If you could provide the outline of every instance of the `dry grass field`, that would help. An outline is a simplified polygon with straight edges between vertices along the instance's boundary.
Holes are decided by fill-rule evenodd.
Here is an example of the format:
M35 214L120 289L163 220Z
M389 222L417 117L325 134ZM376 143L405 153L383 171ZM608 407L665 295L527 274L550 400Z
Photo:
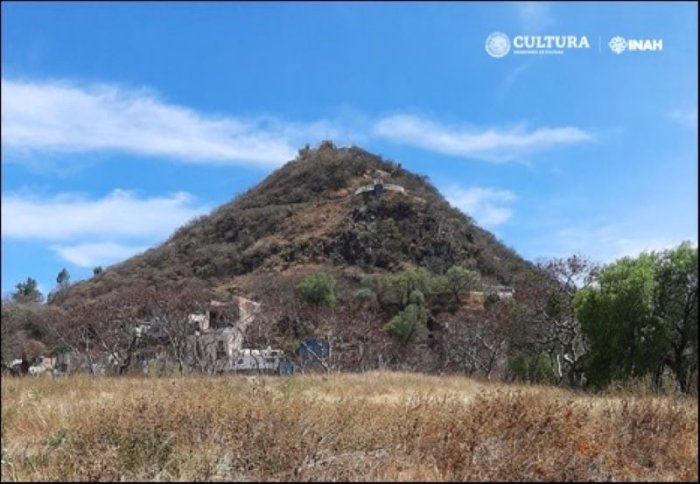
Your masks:
M27 480L556 480L698 480L697 446L698 442L697 402L691 399L627 395L594 396L551 388L481 382L461 377L443 377L396 373L372 373L283 377L98 378L79 376L53 380L46 378L2 378L2 481Z

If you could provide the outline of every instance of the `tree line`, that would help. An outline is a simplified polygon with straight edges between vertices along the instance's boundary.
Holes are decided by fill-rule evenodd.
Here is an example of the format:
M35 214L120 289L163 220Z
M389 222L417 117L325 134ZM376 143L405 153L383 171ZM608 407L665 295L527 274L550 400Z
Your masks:
M459 372L475 376L602 389L615 382L647 378L656 390L669 382L685 393L697 392L698 352L697 248L685 243L672 249L622 258L604 267L578 255L542 262L532 271L518 275L513 281L514 296L505 297L481 279L480 273L455 265L439 275L421 267L398 272L337 278L329 273L309 274L290 286L261 280L259 298L265 308L245 337L251 345L273 345L292 352L302 339L322 334L336 342L334 369L355 371L382 367L437 372ZM128 369L136 352L143 350L133 335L133 327L143 321L156 322L160 329L160 345L181 372L188 365L186 339L191 332L187 315L204 309L211 295L204 287L190 284L178 290L132 288L98 300L65 306L43 303L35 281L28 277L2 305L2 359L6 362L22 353L34 354L68 350L81 353L107 352L123 373ZM69 283L70 275L64 268L57 276L57 285L47 299L56 303Z
M501 298L493 291L482 292L482 311L461 303L469 293L483 288L479 274L456 265L441 276L420 268L385 276L368 276L361 281L361 288L352 295L365 308L384 309L384 331L403 345L418 345L424 342L430 319L443 322L439 348L444 355L443 367L490 377L495 373L504 378L603 389L611 383L646 378L658 389L669 379L683 392L697 391L698 365L698 254L689 242L675 248L622 258L604 267L578 255L539 263L538 270L514 279L515 293L513 298ZM326 273L309 276L298 286L300 295L315 304L336 305L335 280Z

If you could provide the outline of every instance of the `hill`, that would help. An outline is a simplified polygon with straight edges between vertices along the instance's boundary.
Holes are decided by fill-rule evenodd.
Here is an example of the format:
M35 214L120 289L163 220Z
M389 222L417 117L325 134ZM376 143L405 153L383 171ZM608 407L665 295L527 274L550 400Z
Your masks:
M186 307L185 294L199 294L200 300L230 301L238 295L261 304L244 334L246 348L276 347L291 355L305 339L327 339L333 348L332 367L351 371L382 368L439 372L449 368L488 373L507 371L503 340L508 333L521 334L524 327L510 328L515 323L513 310L505 303L493 306L494 298L472 293L449 285L448 269L489 285L514 285L531 274L534 267L448 203L424 176L413 174L399 165L355 147L339 148L325 141L317 149L303 148L296 158L232 201L178 229L166 242L54 295L49 308L67 310L63 333L73 335L72 347L81 347L84 334L112 337L123 349L125 366L131 362L131 336L118 330L124 319L117 309L136 305L144 316L169 305ZM327 273L318 279L334 286L327 305L301 295L298 283L309 274ZM58 347L55 342L45 341L50 348ZM58 334L58 343L67 337Z
M487 282L510 284L514 274L530 268L529 264L458 210L450 206L424 176L414 174L394 163L356 147L338 148L326 141L316 149L303 148L296 159L286 164L257 185L228 203L178 229L165 243L111 267L87 281L76 284L59 299L61 304L74 300L96 298L125 286L145 285L157 288L177 287L188 281L197 281L212 289L252 290L251 281L264 274L281 277L308 272L320 267L335 274L389 272L419 266L439 274L455 264L477 270ZM381 196L371 192L355 195L357 188L372 184L375 179L402 187L405 193L386 190Z

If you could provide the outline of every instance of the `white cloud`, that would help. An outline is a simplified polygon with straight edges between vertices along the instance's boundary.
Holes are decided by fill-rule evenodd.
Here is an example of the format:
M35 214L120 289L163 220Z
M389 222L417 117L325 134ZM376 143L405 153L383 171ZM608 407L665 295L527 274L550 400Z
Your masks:
M374 133L378 136L385 137L396 142L445 154L483 160L493 162L506 162L531 153L569 144L579 143L594 139L591 134L576 127L540 128L528 130L521 126L507 129L491 129L447 126L412 115L394 115L382 119L374 125Z
M208 115L189 108L164 102L146 89L131 90L108 84L80 86L66 82L50 81L43 82L10 80L2 78L2 137L3 149L13 149L25 153L72 153L102 151L116 151L145 156L165 157L187 163L277 166L293 158L298 147L306 142L316 142L326 135L333 136L337 133L324 121L312 123L286 123L270 117L260 117L252 119Z
M125 259L138 253L145 251L148 247L124 245L112 242L99 242L97 243L82 243L68 246L56 245L51 247L59 256L65 260L74 264L79 267L88 268L92 268L99 266L108 265Z
M680 109L676 109L669 114L669 117L674 121L692 130L697 131L698 125L698 114L697 107L693 109L688 109L684 110Z
M515 195L511 192L507 190L501 190L485 187L476 187L464 188L453 185L443 190L444 197L454 206L471 217L482 227L493 227L505 223L512 217L513 211L508 205L516 199Z
M590 134L576 127L565 127L528 129L521 127L495 129L446 126L417 116L398 115L381 118L374 123L365 116L340 114L335 119L310 122L288 122L269 116L249 118L209 115L183 106L167 103L147 89L129 89L110 84L82 85L61 81L9 80L2 78L2 151L16 154L38 154L42 156L4 156L3 160L18 161L34 167L53 166L66 160L65 154L105 152L121 152L135 155L168 158L185 163L216 165L249 165L274 167L294 158L297 149L306 143L315 144L324 138L359 141L375 136L438 152L496 162L508 161L532 152L591 139ZM520 66L510 73L498 91L504 95L528 67Z
M564 257L574 254L584 254L599 262L608 263L625 256L636 256L643 252L657 251L675 247L685 240L689 240L697 246L697 237L692 231L661 234L649 231L644 227L632 227L625 224L604 224L602 225L570 226L554 230L546 240L541 240L531 248L538 252L527 255L538 257Z
M100 199L87 199L79 195L63 194L48 198L40 198L23 195L5 195L2 199L2 236L10 238L61 241L87 237L105 238L124 237L143 237L154 238L167 236L176 228L196 216L207 212L210 208L196 203L192 195L182 192L162 197L139 198L131 192L117 189Z
M523 33L527 34L540 33L545 29L551 27L557 23L551 12L551 5L549 2L529 1L515 2L515 6L520 26L524 31Z
M50 197L39 197L26 194L10 194L2 197L2 237L10 239L47 241L56 243L49 247L61 258L77 266L89 268L99 265L108 265L122 260L142 251L165 238L190 219L208 212L211 208L196 202L192 195L182 192L160 197L139 197L131 192L117 189L102 198L92 199L73 194L61 194Z

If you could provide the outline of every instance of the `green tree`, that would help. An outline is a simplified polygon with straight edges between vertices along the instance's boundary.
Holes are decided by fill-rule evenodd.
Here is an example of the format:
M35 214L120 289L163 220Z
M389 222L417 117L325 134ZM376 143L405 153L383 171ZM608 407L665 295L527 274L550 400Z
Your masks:
M422 340L427 332L427 327L428 311L420 304L412 303L408 305L385 325L384 330L391 335L395 337L405 344L415 344ZM420 298L414 293L414 295L418 300Z
M362 288L370 291L375 295L376 301L379 307L384 308L388 305L392 290L390 289L388 278L381 275L369 275L362 278L361 283Z
M337 300L335 292L335 286L336 282L333 276L325 273L318 273L305 277L297 286L297 290L301 298L305 301L316 306L325 306L332 307L336 305Z
M97 267L93 268L93 276L96 276L102 273L103 271L103 270L102 266L95 266Z
M39 291L36 279L28 277L26 281L17 283L16 290L11 296L14 301L20 303L39 303L43 301L43 294Z
M68 288L70 284L70 275L68 271L64 268L58 273L56 280L57 286L48 294L47 301L49 304L53 304L59 302L65 295Z
M436 279L430 272L423 268L407 270L389 277L388 284L392 291L397 303L404 309L410 302L410 296L414 291L418 291L425 296L433 292L437 283Z
M56 280L57 283L59 287L64 287L68 285L70 280L70 275L68 271L64 268L58 273Z
M529 356L521 352L519 352L509 359L508 366L513 378L518 381L528 381L534 383L539 383L552 384L556 382L556 377L552 363L551 357L545 352L541 352L535 356Z
M467 269L461 266L456 265L448 269L445 274L448 288L455 298L455 301L458 305L460 298L460 294L467 291L472 291L481 287L481 281L480 274L475 271Z
M508 367L513 376L516 381L525 381L528 379L529 371L529 362L527 356L520 352L510 358L508 362Z
M541 352L529 363L529 378L531 382L553 384L556 380L556 376L553 369L551 357L546 352Z
M698 370L697 341L698 316L697 305L697 251L688 244L683 244L677 248L659 253L643 254L636 258L623 258L604 269L599 276L598 285L579 292L575 299L576 313L591 346L586 365L586 377L595 386L602 387L614 379L625 379L651 374L659 386L664 367L668 367L673 371L682 390L688 391L692 372Z
M682 391L688 392L692 375L698 368L698 251L687 242L674 249L662 252L656 255L657 267L656 274L655 315L664 322L669 347L664 364L672 370ZM661 371L654 377L660 384Z
M654 348L652 344L662 339L663 326L653 317L654 279L655 264L652 256L644 254L637 259L623 258L601 271L599 278L599 287L593 287L580 291L575 298L578 318L590 345L588 358L585 367L588 381L596 387L603 387L614 379L624 379L641 376L654 370L663 354L663 348Z

